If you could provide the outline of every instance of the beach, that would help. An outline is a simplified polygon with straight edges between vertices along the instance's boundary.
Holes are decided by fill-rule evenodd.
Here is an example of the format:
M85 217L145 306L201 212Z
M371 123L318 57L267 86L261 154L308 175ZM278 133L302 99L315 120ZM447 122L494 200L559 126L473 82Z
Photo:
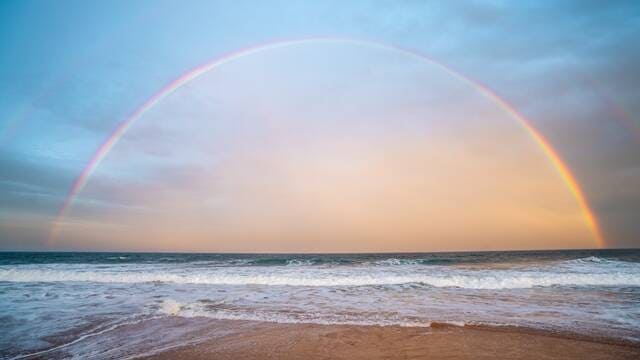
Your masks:
M228 321L218 323L222 327L238 328L236 332L197 344L164 351L145 358L150 359L182 359L186 360L207 359L235 360L250 359L533 359L640 359L640 346L614 344L557 336L521 332L447 326L424 328L389 326L346 326L303 324L244 323L236 324Z
M183 359L305 359L482 358L527 359L613 359L640 358L640 250L565 250L553 251L356 254L231 254L139 253L0 253L0 359L134 359L138 358Z
M0 0L0 193L0 360L255 360L501 359L545 360L640 359L640 45L640 0L606 1L414 1L259 1L156 1Z

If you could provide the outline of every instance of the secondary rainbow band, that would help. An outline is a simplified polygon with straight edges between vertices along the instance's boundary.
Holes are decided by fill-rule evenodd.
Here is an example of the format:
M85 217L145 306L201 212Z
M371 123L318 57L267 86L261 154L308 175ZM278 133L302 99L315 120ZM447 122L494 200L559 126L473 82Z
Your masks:
M48 241L50 245L57 235L59 225L72 205L75 198L84 187L92 173L115 145L137 119L165 98L184 85L213 69L238 59L263 51L314 42L345 43L396 51L437 66L453 76L470 84L483 95L497 104L520 123L546 155L576 200L582 212L587 225L592 233L597 244L601 247L605 244L604 237L580 187L564 162L544 137L532 126L528 120L490 89L482 84L445 65L418 52L397 46L370 41L339 38L307 38L292 40L277 41L246 48L225 54L214 60L194 68L170 82L147 100L124 120L116 128L95 152L83 170L73 183L52 225Z

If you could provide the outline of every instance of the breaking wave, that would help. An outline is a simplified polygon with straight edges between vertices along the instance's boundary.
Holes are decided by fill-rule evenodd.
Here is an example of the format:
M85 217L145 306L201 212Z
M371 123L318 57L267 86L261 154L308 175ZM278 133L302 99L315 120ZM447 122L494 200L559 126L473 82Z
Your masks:
M230 308L226 308L218 306L207 306L200 303L180 303L172 299L164 299L157 310L160 315L186 317L186 318L203 317L219 320L238 320L268 322L288 324L311 324L334 325L369 325L415 327L431 327L454 326L461 327L474 324L476 322L454 321L430 321L422 319L407 317L390 317L370 316L366 313L346 313L318 314L296 311L272 311Z
M297 271L261 272L255 271L240 273L230 271L220 272L191 272L173 273L169 271L154 270L114 272L94 271L14 269L0 269L0 281L13 282L83 282L106 283L143 283L156 282L180 284L289 286L324 287L351 286L375 286L413 284L435 287L447 287L473 289L511 289L556 286L640 286L640 272L635 268L630 271L623 272L617 271L592 273L578 272L550 272L501 270L432 272L428 273L385 272L347 271L323 271L317 270Z

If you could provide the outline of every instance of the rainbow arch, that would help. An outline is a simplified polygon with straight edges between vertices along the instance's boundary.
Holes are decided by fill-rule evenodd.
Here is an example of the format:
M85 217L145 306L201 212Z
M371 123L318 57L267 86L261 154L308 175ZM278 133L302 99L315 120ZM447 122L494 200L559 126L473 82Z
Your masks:
M58 232L59 226L72 205L74 200L84 187L91 175L110 151L133 124L138 119L162 100L186 84L211 70L233 61L259 52L309 43L343 43L370 47L399 52L424 62L435 65L454 77L469 83L481 94L498 105L511 116L516 119L547 157L575 199L582 212L584 219L598 246L602 248L605 244L605 238L580 186L571 172L562 159L547 140L532 126L530 122L513 107L489 88L481 83L444 64L416 51L395 45L359 39L318 37L310 38L277 41L265 43L227 53L188 71L168 83L143 103L118 125L98 148L72 184L64 201L52 223L47 241L49 246L54 242Z

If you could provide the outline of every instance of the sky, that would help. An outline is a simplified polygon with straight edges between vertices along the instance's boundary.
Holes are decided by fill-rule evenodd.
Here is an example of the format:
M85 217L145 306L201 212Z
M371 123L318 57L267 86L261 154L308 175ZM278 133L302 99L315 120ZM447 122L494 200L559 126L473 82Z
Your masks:
M347 1L135 1L5 1L0 6L0 250L240 251L244 252L423 251L610 247L640 247L640 46L640 5L633 1ZM577 185L573 190L527 126L545 140ZM140 108L144 109L96 162L94 154ZM226 61L188 79L181 76L217 59ZM594 233L583 205L587 205L602 235ZM79 187L77 178L88 173Z

